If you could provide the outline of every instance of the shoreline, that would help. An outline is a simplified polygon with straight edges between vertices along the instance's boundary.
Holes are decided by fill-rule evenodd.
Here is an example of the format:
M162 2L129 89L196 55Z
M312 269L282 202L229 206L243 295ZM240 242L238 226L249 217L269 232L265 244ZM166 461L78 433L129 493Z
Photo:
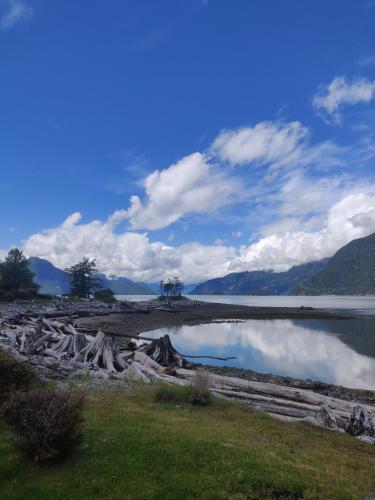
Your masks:
M147 302L124 302L129 305L143 307L148 314L129 314L125 308L122 314L120 310L104 316L95 316L83 317L77 320L77 324L84 327L99 327L108 333L117 336L124 332L138 335L150 331L162 328L187 325L195 325L212 323L218 320L236 320L259 319L265 320L282 319L310 319L341 320L345 321L353 319L352 316L333 313L322 309L285 307L264 307L214 303L185 299L177 301L171 301L170 304L175 308L168 311L156 309L154 305L167 306L169 301L161 301L156 298ZM147 310L147 306L152 306L151 310Z
M77 319L77 325L86 328L100 329L121 339L121 333L128 333L139 335L158 329L186 325L197 325L229 320L264 319L268 320L279 319L320 319L349 321L352 317L335 314L319 309L305 309L281 307L255 307L193 301L173 302L180 308L175 312L153 310L146 314L112 314L105 316L91 316ZM368 404L375 404L375 391L360 389L354 389L308 379L300 379L272 374L264 374L247 369L225 366L214 366L189 362L192 368L202 367L213 374L240 378L246 380L271 383L301 389L306 389L327 396Z

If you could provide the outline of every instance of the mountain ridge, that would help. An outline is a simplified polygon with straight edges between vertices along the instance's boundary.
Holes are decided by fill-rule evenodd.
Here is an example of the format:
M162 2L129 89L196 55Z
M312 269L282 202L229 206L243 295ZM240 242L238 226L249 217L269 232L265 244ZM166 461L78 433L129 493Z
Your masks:
M190 294L203 295L219 294L232 295L286 295L298 284L322 269L325 265L328 259L324 259L292 267L292 268L284 272L264 271L248 271L236 273L232 273L221 278L216 278L207 281L197 286Z
M28 259L29 265L29 269L35 274L34 281L40 285L40 293L55 295L61 295L69 293L69 281L64 271L56 267L48 260L37 257L31 257ZM124 277L108 278L103 273L98 273L98 278L102 285L102 289L110 288L115 295L150 295L155 293L151 289L144 284L134 282L128 278Z
M365 237L353 240L338 250L323 269L303 282L298 285L294 291L297 295L375 295L375 233Z

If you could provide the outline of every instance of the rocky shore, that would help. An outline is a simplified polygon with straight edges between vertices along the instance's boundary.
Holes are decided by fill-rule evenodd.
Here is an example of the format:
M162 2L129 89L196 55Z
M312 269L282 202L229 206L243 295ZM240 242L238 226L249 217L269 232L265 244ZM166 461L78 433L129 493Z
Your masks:
M98 301L55 299L50 301L40 302L17 301L0 307L0 347L11 354L18 361L34 365L36 375L43 379L98 379L105 383L115 381L126 386L136 380L146 383L168 383L174 385L194 385L198 379L198 366L188 362L173 346L168 334L156 339L140 334L147 330L167 325L192 324L214 321L237 321L250 318L310 317L339 318L324 311L305 309L267 308L267 312L262 308L203 303L185 299L172 301L155 300L144 303L118 302L109 305ZM230 368L219 369L205 367L212 371L207 379L209 391L219 398L235 400L275 417L292 421L303 421L341 432L346 432L371 444L375 444L375 407L373 393L362 391L346 390L309 381L301 381L268 375L269 379L255 372ZM139 343L133 342L136 338L143 340Z
M80 318L77 322L80 326L91 328L100 328L107 332L120 337L122 333L139 334L149 331L166 327L203 324L223 320L270 319L337 319L348 320L352 318L346 316L338 315L322 309L282 307L254 307L230 304L212 303L187 299L176 301L160 301L156 299L145 302L124 302L124 307L132 307L141 308L138 314L127 314L124 308L124 314L117 313L99 317L89 316Z
M192 325L223 321L231 321L251 319L334 319L350 320L349 317L337 315L321 309L255 307L227 304L210 303L185 299L176 301L152 300L145 302L117 302L113 304L105 304L99 301L87 300L69 300L61 298L42 302L18 301L8 304L0 304L0 323L6 324L20 317L30 315L35 317L68 319L82 331L95 335L98 330L102 330L108 335L113 335L120 346L126 344L130 339L125 335L140 335L159 328L186 325ZM310 380L302 380L270 374L262 374L249 370L227 366L208 366L192 363L192 367L204 366L212 373L252 381L277 384L290 387L310 390L323 395L369 404L375 404L375 392L341 387Z

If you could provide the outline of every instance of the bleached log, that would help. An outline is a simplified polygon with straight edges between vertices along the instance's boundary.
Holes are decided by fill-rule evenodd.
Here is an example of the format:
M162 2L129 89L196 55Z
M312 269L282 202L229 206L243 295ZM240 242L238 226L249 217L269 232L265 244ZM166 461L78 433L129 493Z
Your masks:
M244 401L261 406L264 402L264 404L268 404L279 405L303 411L314 414L320 410L320 407L315 405L311 405L304 403L297 402L292 400L288 400L279 398L275 398L271 396L266 396L239 391L234 391L222 389L213 389L214 394L222 394L231 398L241 399Z
M170 340L169 335L165 335L160 338L155 340L149 344L140 347L139 351L145 353L155 361L160 364L164 366L174 366L183 367L183 359L181 355L174 349Z
M109 372L115 372L124 370L128 365L125 360L121 356L118 347L113 337L107 335L99 329L97 336L78 353L73 360L87 363L91 363L92 366L99 368L103 368Z
M145 367L149 368L157 372L163 372L164 368L150 357L145 354L144 352L137 351L134 353L134 357L133 359L138 362Z
M366 435L360 435L355 437L357 438L357 439L368 444L375 445L375 437L373 437Z
M269 383L253 381L249 381L245 379L240 379L235 377L221 376L214 374L210 374L213 388L226 389L239 389L249 393L266 395L279 397L290 400L311 404L319 407L326 404L332 409L350 414L356 403L335 398L330 397L304 389L301 389ZM187 370L182 368L178 368L176 373L180 376L191 380L195 374L194 370ZM363 409L371 415L375 415L375 407L367 405L362 405Z
M129 368L120 373L112 375L115 379L134 381L141 381L145 383L150 383L149 377L145 374L140 363L133 361Z
M335 414L334 415L333 410L326 405L322 405L320 409L316 413L315 417L321 424L324 427L335 430L338 428L338 425Z
M346 432L354 436L365 435L375 437L375 416L366 414L363 406L355 405L353 409L351 414L347 425Z

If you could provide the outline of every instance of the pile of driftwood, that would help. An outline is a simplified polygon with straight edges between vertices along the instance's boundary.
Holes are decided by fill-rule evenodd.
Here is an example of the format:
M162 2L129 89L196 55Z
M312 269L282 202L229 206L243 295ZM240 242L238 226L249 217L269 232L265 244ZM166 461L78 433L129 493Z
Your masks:
M196 371L186 368L187 364L183 355L174 349L168 335L155 339L143 336L125 335L129 337L129 342L120 348L114 337L101 331L93 332L75 326L72 314L67 314L66 308L61 311L57 309L37 314L33 311L4 315L0 320L0 347L11 352L17 357L33 365L39 375L48 378L69 378L87 376L104 379L141 380L146 383L159 381L182 385L192 384ZM375 444L375 407L326 396L311 391L269 383L250 381L242 379L211 374L210 379L210 389L217 397L239 401L249 405L252 409L258 408L276 417L294 421L305 421L331 429L351 434L366 442ZM103 309L107 306L103 305L96 309ZM138 342L130 341L135 338Z
M0 347L11 352L17 357L36 366L39 374L52 378L62 378L86 375L98 378L123 378L131 375L146 380L160 378L158 372L171 371L171 367L182 367L184 363L182 356L173 348L168 335L158 339L146 338L148 342L139 346L133 342L129 342L124 346L120 348L113 336L105 334L101 329L94 335L87 334L84 330L74 326L70 319L39 317L23 315L4 320L0 324ZM129 338L140 338L129 334Z

